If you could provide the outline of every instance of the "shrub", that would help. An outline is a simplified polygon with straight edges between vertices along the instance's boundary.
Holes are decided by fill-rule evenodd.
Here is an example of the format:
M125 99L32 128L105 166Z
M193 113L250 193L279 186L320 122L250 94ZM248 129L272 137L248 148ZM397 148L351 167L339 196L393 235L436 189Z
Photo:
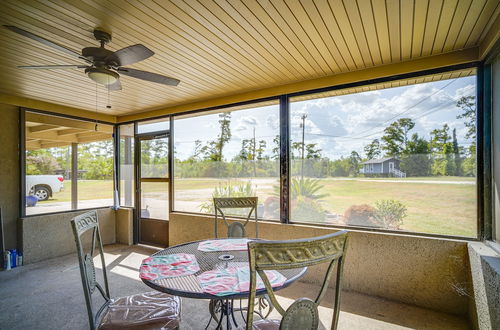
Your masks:
M327 197L328 193L320 193L324 186L320 182L320 180L308 178L292 178L290 182L290 190L292 219L296 221L313 222L324 222L326 219L326 213L322 205L322 198ZM275 193L278 203L278 215L279 213L279 202L280 186L274 186Z
M212 195L213 198L236 197L251 197L256 195L254 188L250 182L244 182L233 184L230 180L224 183L220 183L218 186L214 188ZM200 211L204 213L215 214L214 207L212 199L205 202L200 205ZM231 208L227 214L238 215L244 215L248 214L248 210L244 209L239 209L231 210Z
M326 219L326 215L325 211L321 205L319 201L315 200L305 197L299 197L291 201L291 205L292 217L294 221L305 222L324 222Z
M280 198L275 196L269 196L264 202L264 212L263 217L265 218L278 219L280 218Z
M403 222L403 219L407 216L406 212L407 210L406 206L399 201L395 200L380 200L375 203L376 209L375 216L378 221L386 228L393 229L399 229Z
M350 225L367 226L380 226L375 217L376 210L371 206L367 204L362 204L360 205L353 205L348 208L344 213L344 217L346 224Z

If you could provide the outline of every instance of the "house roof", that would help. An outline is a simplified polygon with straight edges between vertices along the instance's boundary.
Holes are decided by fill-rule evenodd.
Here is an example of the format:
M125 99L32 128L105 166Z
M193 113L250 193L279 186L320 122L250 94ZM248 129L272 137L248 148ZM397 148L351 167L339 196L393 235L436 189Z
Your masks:
M392 157L386 157L388 158L372 159L364 162L361 164L375 164L382 163L384 162L392 159L397 160L396 158Z

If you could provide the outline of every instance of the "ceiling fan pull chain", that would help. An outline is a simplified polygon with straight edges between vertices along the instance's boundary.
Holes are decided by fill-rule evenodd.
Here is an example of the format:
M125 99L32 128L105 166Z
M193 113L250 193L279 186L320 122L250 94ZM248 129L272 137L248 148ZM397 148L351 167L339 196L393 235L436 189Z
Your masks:
M110 98L110 90L111 89L107 88L107 103L106 107L107 109L111 109ZM108 82L107 86L109 86L110 82L109 81L109 75L108 78Z
M98 113L98 86L97 82L95 83L96 89L96 113ZM99 130L98 129L98 124L97 119L96 117L95 127L95 131Z

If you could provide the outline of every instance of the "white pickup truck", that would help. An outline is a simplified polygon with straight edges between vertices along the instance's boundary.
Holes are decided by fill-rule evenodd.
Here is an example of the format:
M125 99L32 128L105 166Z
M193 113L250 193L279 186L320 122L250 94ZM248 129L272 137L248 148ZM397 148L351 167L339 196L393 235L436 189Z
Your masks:
M60 192L63 188L63 184L64 180L63 176L59 175L26 175L26 189L27 195L33 195L37 197L39 201L44 201L49 199L55 193Z

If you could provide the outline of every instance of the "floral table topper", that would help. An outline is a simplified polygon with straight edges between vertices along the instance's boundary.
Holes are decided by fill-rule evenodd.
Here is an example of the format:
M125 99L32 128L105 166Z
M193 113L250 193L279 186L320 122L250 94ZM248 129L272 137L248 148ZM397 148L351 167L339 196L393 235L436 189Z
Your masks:
M174 254L163 256L155 256L144 259L140 267L140 279L155 280L174 277L185 276L193 274L201 270L194 255L190 254L178 253L180 254Z
M199 243L198 248L199 251L207 252L226 251L244 251L248 249L247 244L249 240L247 239L221 239L217 240L207 240Z
M250 281L250 277L249 266L243 267L232 267L225 269L221 269L205 272L197 277L200 284L204 292L218 296L224 296L249 291ZM281 286L286 282L286 278L279 272L273 270L265 272L270 282L272 287L277 287ZM265 286L259 275L257 275L257 289L263 289Z

